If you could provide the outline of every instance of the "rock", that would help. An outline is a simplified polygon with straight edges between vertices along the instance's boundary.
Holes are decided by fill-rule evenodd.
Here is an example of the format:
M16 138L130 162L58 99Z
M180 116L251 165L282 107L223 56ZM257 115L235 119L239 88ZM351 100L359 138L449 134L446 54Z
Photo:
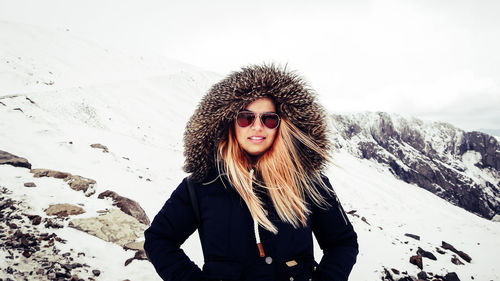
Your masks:
M108 214L96 217L90 218L74 219L70 221L69 226L88 233L109 242L112 242L122 246L136 240L137 238L142 237L147 226L141 223L135 218L117 209L112 209Z
M97 143L95 144L93 144L89 145L93 148L95 148L102 149L104 153L108 153L109 151L107 147L101 144Z
M51 219L47 218L44 219L45 225L43 225L47 228L61 228L65 227L63 225L58 223Z
M446 252L441 249L442 248L436 247L436 251L440 254L442 254L442 255L446 253Z
M38 215L26 215L30 220L33 225L39 225L41 222L41 217Z
M417 254L422 255L424 257L428 258L432 260L437 260L437 258L430 252L426 251L419 247L418 246Z
M94 186L96 183L96 181L92 179L82 177L77 175L73 175L69 173L51 170L45 169L32 169L30 172L34 174L34 177L51 177L55 178L62 179L67 182L70 187L74 190L79 191L83 191L87 197L91 196L95 193Z
M385 268L384 269L384 276L382 276L382 280L387 281L394 281L394 280L390 272Z
M30 172L34 174L32 175L36 178L43 177L51 177L61 179L71 176L71 174L63 172L46 169L31 169Z
M428 278L427 274L425 273L427 272L422 271L418 273L417 276L419 279L423 280L427 280Z
M442 248L450 250L460 256L461 258L470 263L471 259L471 257L467 254L464 252L458 250L454 248L455 247L448 243L447 243L444 241L442 241Z
M400 271L396 269L392 268L391 269L391 270L394 274L399 275L400 273Z
M410 258L409 262L415 265L421 269L423 269L422 260L422 256L420 255L416 255L411 257Z
M95 192L94 188L93 188L96 183L96 181L92 179L86 178L80 176L74 175L71 176L64 179L69 185L73 190L80 191L80 190L84 192L86 197L88 197L94 194Z
M36 184L32 182L28 182L23 184L25 185L23 186L28 187L36 187Z
M31 163L29 163L27 159L14 155L4 151L0 150L0 165L4 164L6 165L10 165L16 167L21 167L31 169Z
M370 225L364 216L363 218L362 216L361 220L367 224Z
M99 276L101 272L98 270L92 270L92 272L94 275L95 276Z
M113 205L117 206L121 210L125 213L134 217L142 223L146 225L150 224L149 218L147 216L145 212L139 204L135 201L125 197L119 195L115 192L108 190L98 195L99 200L108 197L113 199Z
M131 250L144 250L144 240L141 241L128 243L124 245L124 249Z
M148 260L147 256L146 255L144 250L140 250L135 253L134 257L130 258L125 261L125 266L126 266L131 263L134 259L139 260Z
M417 240L420 240L420 236L412 234L406 233L405 232L405 236L407 236Z
M50 205L48 209L44 210L47 215L51 216L66 217L70 215L76 215L80 214L85 213L84 209L78 206L64 203L65 204L62 204Z
M445 278L446 281L460 281L460 280L455 272L449 272L451 273L447 273L444 278Z
M451 258L451 262L454 264L459 265L464 265L464 263L459 260L461 259L458 259L454 254Z

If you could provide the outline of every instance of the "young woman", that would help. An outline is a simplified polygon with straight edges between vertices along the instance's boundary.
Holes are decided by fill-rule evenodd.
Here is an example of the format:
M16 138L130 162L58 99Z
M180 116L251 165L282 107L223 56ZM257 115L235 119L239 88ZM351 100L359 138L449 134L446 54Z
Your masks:
M159 275L165 280L215 280L290 281L309 280L336 281L347 280L358 253L357 236L328 180L321 172L329 161L329 142L326 133L326 115L315 99L313 92L298 76L279 67L262 65L248 67L233 73L212 87L203 99L187 125L184 136L186 160L184 170L191 174L190 181L197 199L193 201L188 188L188 180L184 179L172 194L145 233L145 250ZM205 263L201 271L179 247L198 228ZM313 232L323 252L323 256L319 264L313 259ZM196 215L198 209L200 220Z

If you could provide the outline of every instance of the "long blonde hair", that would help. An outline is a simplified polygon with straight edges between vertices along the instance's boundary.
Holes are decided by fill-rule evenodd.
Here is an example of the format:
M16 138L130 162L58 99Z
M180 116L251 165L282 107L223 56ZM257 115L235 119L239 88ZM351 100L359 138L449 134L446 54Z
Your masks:
M321 155L330 161L330 156L327 151L318 146L313 140L294 125L285 117L281 117L281 121L272 146L252 165L249 158L239 145L234 130L234 124L230 125L226 137L219 143L217 151L217 159L219 174L225 172L233 186L245 202L253 217L262 227L276 234L278 229L268 218L262 202L257 195L253 187L253 183L267 190L280 219L292 225L296 228L307 225L307 218L311 211L305 199L307 195L317 205L321 207L330 206L316 188L323 188L328 191L322 179L319 171L313 173L305 171L309 160L303 149L308 148ZM253 179L254 169L263 182Z

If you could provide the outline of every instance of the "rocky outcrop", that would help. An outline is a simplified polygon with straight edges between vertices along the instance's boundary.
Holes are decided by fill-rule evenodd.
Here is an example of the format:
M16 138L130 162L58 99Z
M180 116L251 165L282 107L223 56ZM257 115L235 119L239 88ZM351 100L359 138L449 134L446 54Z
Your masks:
M73 175L69 173L57 171L46 169L33 169L29 171L34 174L32 175L37 178L40 177L51 177L59 179L62 179L67 182L70 187L74 190L79 191L83 191L86 197L88 197L96 193L95 192L94 186L96 183L96 181L92 179L82 177L77 175Z
M17 167L22 167L26 168L31 169L31 163L26 159L9 153L5 151L0 150L0 165L11 165Z
M25 202L13 200L8 197L10 192L7 188L0 187L0 251L5 254L2 258L2 265L0 269L1 280L95 280L93 271L98 269L92 268L83 261L84 253L71 250L69 251L61 251L61 245L67 242L55 233L47 233L45 229L40 225L41 217L37 215L29 215L25 213L29 208Z
M331 115L331 123L334 130L333 142L339 150L344 150L359 157L378 162L386 166L395 176L408 183L413 183L462 208L489 219L500 213L500 146L496 138L480 132L465 132L445 123L426 123L415 118L404 118L400 116L380 112L351 115ZM469 172L470 169L479 169L481 172Z
M50 205L46 210L44 210L46 214L50 216L65 217L72 215L76 215L81 214L86 212L82 208L78 206L65 203L63 204Z
M138 220L131 216L126 214L120 210L116 209L111 209L108 214L103 215L96 217L90 218L74 219L69 222L69 226L88 233L104 240L110 242L123 246L136 240L137 238L142 237L147 226L139 222Z
M98 199L108 198L112 198L113 202L113 205L118 207L122 211L127 214L135 218L142 223L146 225L150 225L150 221L145 212L139 204L139 203L135 201L125 197L119 195L115 192L108 190L98 195Z

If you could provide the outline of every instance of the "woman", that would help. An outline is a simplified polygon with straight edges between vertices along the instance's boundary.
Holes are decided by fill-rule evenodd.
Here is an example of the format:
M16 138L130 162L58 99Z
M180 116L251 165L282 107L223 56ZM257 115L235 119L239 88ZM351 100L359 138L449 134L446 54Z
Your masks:
M326 133L326 115L315 99L315 95L298 76L278 67L262 65L248 67L233 73L212 87L203 99L187 125L184 136L186 160L184 170L191 175L190 180L197 198L197 203L190 198L187 178L177 187L145 233L145 250L159 275L165 280L336 280L346 280L355 262L358 251L357 237L328 180L321 172L328 162L329 142ZM198 228L204 257L203 269L198 268L180 248L183 242ZM312 232L324 252L320 264L314 261ZM199 210L199 222L195 211Z

